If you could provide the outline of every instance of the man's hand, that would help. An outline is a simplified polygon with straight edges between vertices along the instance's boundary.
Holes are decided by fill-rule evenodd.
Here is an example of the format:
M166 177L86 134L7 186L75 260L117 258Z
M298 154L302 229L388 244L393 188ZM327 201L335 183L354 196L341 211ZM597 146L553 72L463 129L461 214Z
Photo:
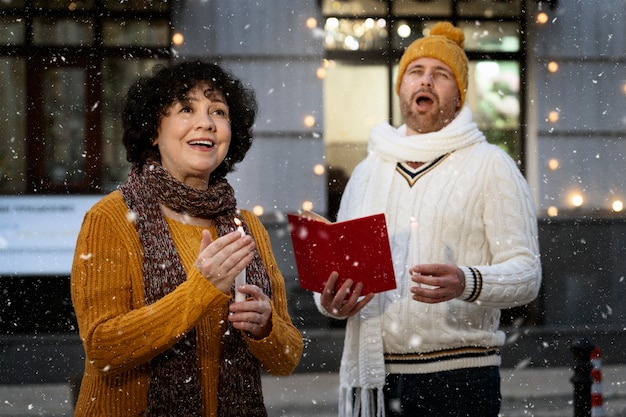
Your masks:
M321 306L330 314L337 317L350 317L356 314L375 296L373 292L361 298L361 294L363 287L363 283L358 283L352 288L354 282L350 279L346 280L340 288L335 292L335 287L339 276L337 272L332 272L322 292L320 300Z
M450 300L459 296L465 291L465 276L462 270L455 265L445 264L421 264L415 266L409 270L412 281L419 285L411 286L412 298L417 301L433 304Z

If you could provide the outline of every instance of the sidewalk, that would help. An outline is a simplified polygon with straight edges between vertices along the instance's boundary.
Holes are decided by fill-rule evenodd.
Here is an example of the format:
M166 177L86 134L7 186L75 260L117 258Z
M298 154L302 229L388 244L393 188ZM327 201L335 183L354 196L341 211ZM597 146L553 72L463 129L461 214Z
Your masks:
M502 392L503 396L502 417L564 417L573 416L573 387L570 381L573 371L567 368L529 368L520 370L502 369ZM265 399L270 417L336 417L339 379L337 373L298 373L287 377L275 377L264 375L263 380ZM69 385L63 384L52 384L48 385L0 385L0 417L30 417L35 416L58 417L72 417L71 396ZM626 365L603 366L603 392L605 417L626 417Z
M570 381L574 371L567 368L530 368L521 370L501 369L503 402L501 413L501 417L564 417L573 416L573 386ZM337 415L338 373L329 374L296 374L286 377L264 377L264 390L266 403L268 407L269 417L329 417ZM626 417L626 365L603 366L603 392L605 417Z

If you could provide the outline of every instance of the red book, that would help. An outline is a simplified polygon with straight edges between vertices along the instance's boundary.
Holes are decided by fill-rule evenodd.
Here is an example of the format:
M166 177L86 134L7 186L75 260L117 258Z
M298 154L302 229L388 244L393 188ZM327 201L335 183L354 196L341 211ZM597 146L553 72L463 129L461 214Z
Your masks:
M305 289L321 293L332 271L339 272L337 289L348 279L352 279L355 284L361 282L364 286L362 294L381 292L396 288L395 279L385 218L383 213L340 222L332 223L323 217L311 212L304 212L298 215L288 213L288 219L290 231L299 278L300 286Z

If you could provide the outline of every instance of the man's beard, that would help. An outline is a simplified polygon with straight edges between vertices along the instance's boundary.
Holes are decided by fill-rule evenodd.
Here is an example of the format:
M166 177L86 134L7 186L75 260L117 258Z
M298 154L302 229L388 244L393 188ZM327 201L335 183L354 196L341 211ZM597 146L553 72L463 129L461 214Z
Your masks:
M437 106L434 111L429 111L425 113L419 113L413 109L413 101L408 102L405 100L400 103L401 114L404 122L409 129L420 134L438 131L446 126L456 117L457 111L456 109L447 112L445 107Z
M409 105L403 105L401 108L401 112L404 122L407 126L410 129L421 134L424 133L428 133L440 130L448 124L452 120L444 120L443 115L443 109L438 108L436 112L429 112L421 114L417 112Z

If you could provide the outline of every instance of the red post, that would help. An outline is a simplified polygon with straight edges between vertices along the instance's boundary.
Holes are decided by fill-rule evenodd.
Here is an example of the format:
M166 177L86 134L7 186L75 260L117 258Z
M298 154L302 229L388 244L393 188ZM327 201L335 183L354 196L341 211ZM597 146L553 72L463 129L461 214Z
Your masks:
M592 365L591 374L592 381L591 392L591 417L604 417L603 404L602 382L601 361L601 351L599 347L595 346L590 355L590 360Z

